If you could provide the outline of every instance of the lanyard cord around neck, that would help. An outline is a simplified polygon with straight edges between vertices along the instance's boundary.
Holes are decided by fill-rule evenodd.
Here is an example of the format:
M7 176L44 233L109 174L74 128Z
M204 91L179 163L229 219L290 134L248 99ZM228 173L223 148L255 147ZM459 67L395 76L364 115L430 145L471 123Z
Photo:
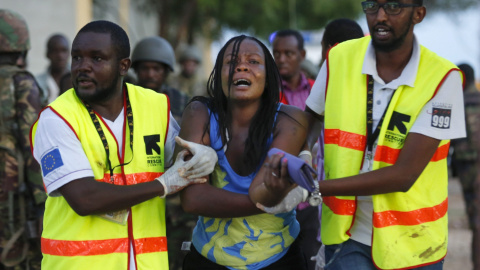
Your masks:
M387 111L394 94L394 92L392 95L376 128L372 133L373 125L373 102L374 104L373 98L374 80L371 75L367 75L368 80L367 89L367 146L367 151L373 151L373 145L379 135L380 130L382 125Z
M133 114L128 94L126 88L124 92L124 97L126 101L126 106L127 122L129 127L130 133L130 148L132 153L132 157L129 162L120 164L112 168L111 162L109 156L109 146L104 133L103 129L100 124L95 112L88 103L84 102L83 103L87 109L97 132L101 139L105 150L109 168L110 172L110 179L111 183L114 183L113 171L116 167L128 165L133 159L133 133L134 129L133 120Z

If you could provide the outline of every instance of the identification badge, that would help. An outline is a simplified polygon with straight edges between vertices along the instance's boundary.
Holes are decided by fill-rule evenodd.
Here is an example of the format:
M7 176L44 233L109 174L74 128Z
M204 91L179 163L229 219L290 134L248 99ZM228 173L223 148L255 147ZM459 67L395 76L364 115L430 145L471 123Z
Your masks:
M449 129L450 127L451 113L451 109L439 108L433 108L432 114L431 125L433 127L443 129Z
M130 210L124 209L126 210L122 210L115 212L107 213L99 215L98 216L109 221L122 225L126 225L128 217L129 211Z

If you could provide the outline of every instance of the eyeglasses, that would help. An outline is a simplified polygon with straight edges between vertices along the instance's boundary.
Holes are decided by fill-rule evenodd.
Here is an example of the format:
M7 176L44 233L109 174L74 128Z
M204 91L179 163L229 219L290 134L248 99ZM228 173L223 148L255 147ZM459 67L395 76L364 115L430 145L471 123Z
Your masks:
M365 1L361 3L364 13L369 14L373 14L377 13L380 7L384 7L383 8L385 12L386 13L390 15L397 15L401 12L404 7L418 7L421 5L417 4L406 4L395 2L388 2L381 4L377 2L373 1Z

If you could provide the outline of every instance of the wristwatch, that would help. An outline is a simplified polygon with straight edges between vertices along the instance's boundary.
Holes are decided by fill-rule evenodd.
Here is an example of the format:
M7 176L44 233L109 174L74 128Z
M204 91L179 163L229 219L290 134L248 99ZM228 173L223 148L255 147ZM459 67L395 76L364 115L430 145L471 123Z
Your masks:
M318 181L314 181L315 190L312 192L308 198L308 203L312 206L317 206L321 204L323 200L321 196L321 194L319 190L319 185Z

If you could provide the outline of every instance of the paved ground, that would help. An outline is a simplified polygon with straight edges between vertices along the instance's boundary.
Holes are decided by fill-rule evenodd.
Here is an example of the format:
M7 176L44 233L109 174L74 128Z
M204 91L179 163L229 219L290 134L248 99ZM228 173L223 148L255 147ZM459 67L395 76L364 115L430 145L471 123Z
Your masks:
M457 178L452 178L449 182L449 237L448 252L445 261L444 270L472 270L471 255L471 233L468 228L467 219L465 212L465 206L462 195L460 183Z

